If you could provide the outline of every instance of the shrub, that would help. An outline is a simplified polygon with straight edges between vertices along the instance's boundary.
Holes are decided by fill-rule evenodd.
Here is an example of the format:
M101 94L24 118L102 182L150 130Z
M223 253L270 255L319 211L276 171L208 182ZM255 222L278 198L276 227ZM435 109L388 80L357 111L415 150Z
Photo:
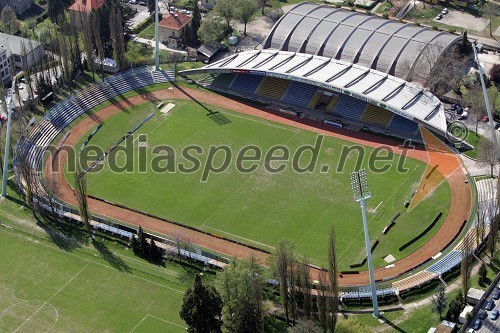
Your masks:
M489 73L490 75L490 79L497 84L500 84L500 64L494 64Z
M341 8L342 6L342 4L340 3L335 3L334 7L335 5L335 8Z
M433 25L432 28L432 30L438 30L438 27L435 25Z
M454 28L450 28L449 27L448 32L454 34L456 31L456 29Z
M354 5L354 1L350 0L348 1L347 1L346 5L350 7L354 7L355 3Z
M383 13L382 16L383 19L388 19L389 17L388 13Z

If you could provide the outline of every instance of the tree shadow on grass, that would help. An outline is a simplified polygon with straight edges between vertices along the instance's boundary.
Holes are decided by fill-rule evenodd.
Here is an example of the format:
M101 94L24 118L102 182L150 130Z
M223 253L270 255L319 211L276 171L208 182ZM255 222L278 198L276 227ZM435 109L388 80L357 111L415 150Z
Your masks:
M78 228L74 226L70 228L64 223L64 224L57 223L57 226L51 219L47 218L38 216L38 214L34 214L35 218L37 222L37 226L44 230L46 234L50 237L51 241L55 244L61 249L69 252L81 247L82 245L86 243L86 239L82 233L77 231ZM71 230L71 233L66 231Z
M104 243L94 240L93 239L92 244L96 250L100 253L101 257L105 260L114 268L122 272L130 273L130 269L129 267L120 257L115 255L112 251L110 251Z
M395 331L403 333L407 333L408 332L404 330L399 327L393 323L385 317L383 315L379 317L388 325L392 327Z

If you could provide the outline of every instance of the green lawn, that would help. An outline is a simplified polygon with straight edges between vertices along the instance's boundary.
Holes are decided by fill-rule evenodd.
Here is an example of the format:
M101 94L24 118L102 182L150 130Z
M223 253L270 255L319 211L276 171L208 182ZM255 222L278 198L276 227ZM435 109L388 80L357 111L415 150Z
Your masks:
M307 255L313 263L323 265L326 261L327 236L330 225L336 225L338 256L341 269L348 269L349 264L361 262L364 256L364 241L359 207L352 196L348 171L355 168L356 154L352 153L345 161L345 171L335 173L343 146L350 147L351 143L331 138L324 138L315 172L298 174L289 166L281 173L271 174L264 170L262 158L256 171L247 175L238 172L233 161L224 173L210 175L207 182L201 182L202 170L187 174L178 172L112 173L108 162L102 171L89 176L89 193L113 201L213 233L226 236L271 251L285 237L294 243L300 255ZM315 133L208 106L213 111L218 111L231 122L221 126L216 123L201 106L191 101L171 100L177 106L166 116L158 113L135 133L148 135L147 150L148 162L153 159L153 147L160 144L169 144L175 149L178 160L190 167L190 163L180 156L180 150L187 145L197 144L204 150L199 159L204 166L210 146L226 144L237 154L243 146L251 144L260 147L265 154L271 146L279 144L289 146L292 156L302 144L313 145L318 137ZM386 173L368 173L373 196L368 202L368 216L372 241L378 238L380 243L374 252L374 260L377 267L387 264L381 259L388 254L400 259L416 250L436 232L448 214L449 188L447 182L437 188L431 197L409 212L403 207L404 199L410 198L412 189L416 187L426 164L409 158L404 164L410 171L402 174L397 172L395 162ZM128 109L106 120L104 126L89 142L106 149L155 107L148 103ZM400 246L423 231L440 211L444 212L440 222L426 235L402 252L397 250ZM398 210L401 214L396 225L387 235L382 235L382 230ZM371 149L365 147L365 157L362 163L366 168ZM320 173L319 168L326 165L329 169L328 173ZM216 156L216 165L220 165L222 153ZM130 151L137 150L136 144Z
M14 230L0 227L0 251L4 254L0 258L0 331L5 332L130 332L135 328L134 332L162 331L167 332L185 332L185 323L179 318L178 314L186 284L186 277L180 268L175 268L173 264L167 269L150 265L128 255L115 255L117 248L113 244L103 245L103 249L111 248L113 252L105 250L97 251L92 245L66 251L59 248L53 242ZM110 256L120 263L118 268L108 262Z

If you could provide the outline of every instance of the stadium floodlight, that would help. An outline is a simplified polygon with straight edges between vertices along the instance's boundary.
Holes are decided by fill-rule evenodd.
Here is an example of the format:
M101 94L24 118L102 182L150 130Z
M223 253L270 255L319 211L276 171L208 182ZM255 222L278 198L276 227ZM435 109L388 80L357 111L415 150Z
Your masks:
M4 164L3 168L2 191L1 196L6 199L7 191L8 166L10 147L10 140L11 124L12 116L13 102L12 89L10 89L7 96L6 101L6 108L8 120L7 121L6 139L5 144ZM14 80L13 84L15 85L16 81Z
M160 53L159 46L159 13L158 0L155 0L155 70L158 71L159 69L159 51Z
M371 253L371 248L368 229L366 213L366 200L370 198L371 194L368 188L368 181L366 173L366 170L362 169L351 173L351 183L355 201L360 202L361 210L362 213L365 242L367 257L369 273L373 307L374 310L373 315L378 318L380 315L379 311L376 291L376 287L374 278L372 258Z

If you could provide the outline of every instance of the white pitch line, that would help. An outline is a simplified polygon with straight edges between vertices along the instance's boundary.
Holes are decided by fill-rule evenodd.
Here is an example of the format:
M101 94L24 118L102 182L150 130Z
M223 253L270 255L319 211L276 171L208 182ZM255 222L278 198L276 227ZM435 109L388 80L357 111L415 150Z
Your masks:
M153 318L170 324L178 327L183 329L187 329L186 327L176 324L164 319L159 318L153 315L148 314L148 316L152 317Z
M382 200L377 206L374 211L374 214L376 212L379 207L383 202Z
M47 300L29 317L12 333L15 333L22 327L38 313L51 299L58 295L59 292L61 291L79 275L89 264L88 262L83 268L79 271L69 280L59 289Z
M147 315L145 315L143 319L128 333L131 333L137 329L141 324L149 315L148 313Z

